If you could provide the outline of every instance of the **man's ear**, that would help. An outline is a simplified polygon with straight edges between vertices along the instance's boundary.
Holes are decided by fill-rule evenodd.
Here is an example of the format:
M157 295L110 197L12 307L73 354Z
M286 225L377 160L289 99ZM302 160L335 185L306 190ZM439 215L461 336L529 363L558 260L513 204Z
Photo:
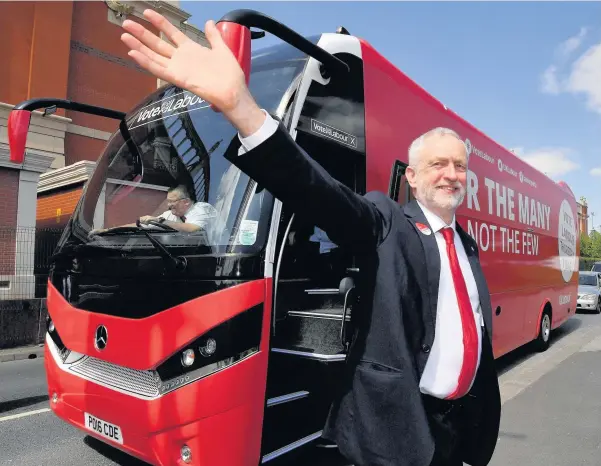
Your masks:
M416 173L415 169L411 166L407 166L406 170L405 171L405 175L409 184L412 188L416 188L417 187L416 178Z

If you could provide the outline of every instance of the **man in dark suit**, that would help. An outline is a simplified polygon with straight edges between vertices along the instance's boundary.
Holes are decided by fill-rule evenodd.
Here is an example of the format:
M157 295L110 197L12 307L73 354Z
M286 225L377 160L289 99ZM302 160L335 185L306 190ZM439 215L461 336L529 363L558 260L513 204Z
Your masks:
M492 350L492 313L488 289L479 263L477 245L455 221L455 212L465 195L468 158L464 144L454 132L439 127L419 137L410 147L407 178L417 199L402 208L382 193L373 192L361 197L337 181L297 146L283 126L258 107L246 86L244 74L211 21L204 29L212 49L200 47L153 11L144 15L176 45L166 44L140 25L127 20L122 26L129 32L121 38L132 50L130 56L158 77L189 90L214 105L238 129L241 145L237 153L230 154L231 161L295 211L308 216L340 247L352 249L359 258L361 275L357 285L362 302L353 310L354 336L347 360L348 371L340 394L332 408L324 433L350 461L362 466L460 466L464 462L474 466L488 465L496 444L500 418L500 397Z

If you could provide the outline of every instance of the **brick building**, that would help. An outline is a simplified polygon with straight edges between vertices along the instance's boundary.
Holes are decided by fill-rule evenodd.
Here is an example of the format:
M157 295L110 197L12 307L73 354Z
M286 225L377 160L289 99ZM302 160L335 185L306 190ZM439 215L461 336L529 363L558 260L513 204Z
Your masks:
M140 22L153 29L142 17L143 9L150 8L159 11L195 41L207 46L206 39L201 31L187 22L190 15L179 8L179 2L155 1L122 2L108 0L89 2L34 2L22 1L0 2L0 60L5 64L0 81L0 299L29 298L35 294L34 251L45 234L54 234L66 224L94 167L95 161L118 122L100 117L62 110L44 117L40 111L33 115L27 141L25 161L21 166L10 162L6 127L9 112L17 102L38 97L56 97L126 111L162 83L137 65L127 56L127 50L120 40L122 21L126 18Z

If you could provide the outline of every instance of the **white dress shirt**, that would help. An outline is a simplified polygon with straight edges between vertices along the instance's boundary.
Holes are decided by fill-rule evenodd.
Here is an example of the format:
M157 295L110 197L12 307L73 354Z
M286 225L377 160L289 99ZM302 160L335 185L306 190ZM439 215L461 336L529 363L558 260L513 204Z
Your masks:
M189 208L185 215L185 223L193 224L202 228L206 231L210 230L211 223L217 216L217 211L211 204L203 202L197 202ZM183 221L169 210L167 210L158 217L164 218L166 220L178 223Z
M240 135L239 136L242 145L239 149L239 155L251 150L266 140L275 133L278 127L278 122L274 119L264 110L261 111L267 116L262 126L254 133L245 138Z
M472 308L478 335L478 367L480 362L482 341L482 326L484 325L481 313L479 296L476 283L463 245L455 227L455 217L450 225L446 225L442 219L431 212L418 202L430 225L438 246L441 263L437 308L437 315L434 341L420 383L421 392L439 398L446 398L454 392L456 388L463 361L463 334L461 317L446 249L446 243L440 229L449 226L454 230L454 242L458 258L467 288ZM251 150L270 137L277 130L278 124L265 110L266 120L258 131L245 138L239 136L242 145L239 150L239 155Z
M460 266L467 288L478 335L478 368L480 361L483 319L481 315L480 302L477 287L466 252L455 227L455 217L449 226L439 217L432 213L418 201L418 204L424 213L437 242L441 263L437 307L437 315L434 341L420 383L421 392L439 398L446 398L454 392L456 388L463 361L463 338L462 323L447 252L446 242L440 230L448 226L454 229L454 243Z

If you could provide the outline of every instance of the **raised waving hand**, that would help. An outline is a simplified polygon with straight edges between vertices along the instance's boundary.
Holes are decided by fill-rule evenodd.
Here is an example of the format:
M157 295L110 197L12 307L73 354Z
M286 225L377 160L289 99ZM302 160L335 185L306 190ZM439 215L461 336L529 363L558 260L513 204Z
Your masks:
M246 85L244 73L233 54L223 40L213 21L208 21L205 26L205 34L212 48L203 47L189 38L160 14L152 10L144 10L144 17L170 40L172 45L140 24L130 20L124 20L123 27L126 32L120 38L130 50L127 54L142 67L160 79L192 92L213 105L219 110L236 126L243 136L247 136L255 132L261 125L264 119L264 115L256 104Z

